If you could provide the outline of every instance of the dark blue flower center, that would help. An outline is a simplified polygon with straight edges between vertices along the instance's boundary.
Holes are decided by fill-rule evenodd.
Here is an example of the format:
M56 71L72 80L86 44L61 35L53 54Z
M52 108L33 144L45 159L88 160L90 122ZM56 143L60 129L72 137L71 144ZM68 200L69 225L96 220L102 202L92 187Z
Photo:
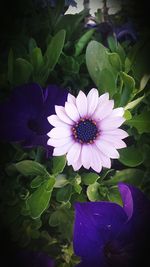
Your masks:
M74 139L81 143L93 143L96 138L98 135L98 129L95 122L93 120L89 119L82 119L72 128Z

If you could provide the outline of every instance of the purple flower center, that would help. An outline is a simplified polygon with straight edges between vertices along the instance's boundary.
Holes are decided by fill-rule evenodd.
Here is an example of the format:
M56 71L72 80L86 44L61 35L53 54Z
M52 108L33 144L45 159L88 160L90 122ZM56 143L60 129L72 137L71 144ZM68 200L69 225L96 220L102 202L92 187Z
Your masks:
M98 135L98 129L95 122L93 120L89 119L81 119L72 129L75 140L81 143L85 143L89 144L93 143L96 138Z

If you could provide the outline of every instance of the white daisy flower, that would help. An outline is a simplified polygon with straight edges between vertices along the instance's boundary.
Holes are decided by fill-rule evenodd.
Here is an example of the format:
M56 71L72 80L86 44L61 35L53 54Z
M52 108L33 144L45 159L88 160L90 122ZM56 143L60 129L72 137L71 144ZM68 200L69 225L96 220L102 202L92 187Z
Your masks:
M68 93L68 98L65 107L61 106L55 106L56 115L52 115L48 117L49 123L55 127L47 134L50 138L47 144L54 147L53 156L60 156L66 154L68 165L72 165L75 171L79 170L82 166L87 169L91 168L97 172L101 171L102 167L111 168L111 159L115 159L119 158L119 154L117 150L126 147L126 144L121 140L125 138L129 135L124 130L118 129L125 120L123 117L124 113L124 109L121 107L113 109L114 105L114 101L109 99L109 94L105 93L99 97L97 89L94 88L90 90L87 97L81 90L76 98L72 95Z

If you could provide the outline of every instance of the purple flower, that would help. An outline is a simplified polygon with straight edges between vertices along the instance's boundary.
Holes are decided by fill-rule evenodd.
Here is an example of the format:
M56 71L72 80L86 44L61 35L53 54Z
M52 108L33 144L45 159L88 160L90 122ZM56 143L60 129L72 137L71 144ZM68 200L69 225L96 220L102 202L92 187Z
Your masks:
M53 260L50 259L48 255L42 252L25 251L22 251L16 255L15 263L20 267L54 267L54 263Z
M127 41L134 44L137 40L137 34L133 25L131 22L128 22L122 25L123 26L114 27L114 32L116 35L118 41L120 42Z
M0 120L1 124L0 133L0 141L17 142L22 142L23 145L27 147L42 146L47 147L47 139L48 141L47 133L51 130L52 126L48 123L47 117L55 112L54 105L62 105L66 102L68 92L62 89L55 85L49 85L44 91L38 84L32 83L34 84L28 84L15 88L11 95L9 99L0 105Z
M98 202L76 203L75 207L76 211L74 234L74 250L76 255L80 256L82 261L78 266L81 267L113 267L124 267L145 266L143 263L149 255L148 247L148 243L150 236L150 202L142 192L133 186L120 183L119 186L119 190L122 198L123 206L122 207L115 203L107 202Z
M137 34L133 24L130 22L128 22L122 25L116 26L109 22L103 22L98 24L97 25L95 21L91 19L86 23L86 27L89 28L96 28L98 33L100 33L101 37L101 42L106 46L108 46L107 40L109 36L111 36L115 35L118 42L128 41L130 44L134 44L137 40Z

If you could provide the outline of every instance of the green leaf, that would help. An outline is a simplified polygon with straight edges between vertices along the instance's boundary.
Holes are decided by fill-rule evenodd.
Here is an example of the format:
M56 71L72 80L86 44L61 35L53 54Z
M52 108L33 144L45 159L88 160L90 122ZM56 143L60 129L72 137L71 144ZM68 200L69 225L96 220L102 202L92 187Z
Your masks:
M79 14L68 14L64 16L60 16L58 21L55 27L55 32L57 32L61 30L61 29L65 29L66 31L66 38L67 42L68 40L70 41L72 37L72 36L75 32L76 30L77 32L79 25L80 27L80 22L82 21L86 14L84 13L86 12L83 12Z
M44 85L47 80L50 73L54 68L57 63L62 52L62 50L64 46L66 33L65 30L61 30L51 39L49 44L48 45L47 49L44 55L44 65L42 69L39 74L39 81L41 85Z
M122 206L122 199L120 193L118 189L118 186L114 186L109 188L109 192L108 192L107 196L109 200L110 201L118 204Z
M79 56L82 52L84 48L90 40L92 36L95 31L95 29L92 29L84 33L84 35L82 36L81 37L77 42L75 46L75 57Z
M117 41L115 37L111 35L107 38L107 40L109 48L112 52L116 52L117 48Z
M69 182L64 174L60 174L56 176L56 181L54 187L55 188L59 188L63 187L69 183Z
M36 39L30 38L29 43L28 47L29 45L29 54L31 55L34 49L37 48L37 44L35 40Z
M33 71L33 67L32 67L31 63L30 63L26 60L21 58L17 58L19 59L16 59L14 66L14 81L15 85L19 85L29 82L30 77Z
M121 72L122 66L121 60L118 54L116 53L108 53L108 57L111 64L114 69L119 72L120 70Z
M44 183L45 178L44 180L42 176L38 176L32 180L31 185L30 183L31 188L35 188L39 187L42 183L43 181Z
M100 184L96 182L93 184L88 186L87 191L87 195L89 200L91 201L95 201L100 200L100 196L99 192Z
M59 189L59 191L57 191L56 197L57 201L62 202L66 202L70 200L71 196L73 193L73 186L69 184L64 187Z
M124 117L126 120L130 120L132 117L132 115L129 110L125 110Z
M125 165L129 167L135 167L139 165L144 161L143 156L140 149L133 146L125 148L124 148L120 150L120 156L119 161Z
M124 72L120 72L120 75L123 81L124 85L124 87L122 93L121 99L120 106L123 106L127 104L128 102L132 97L133 91L135 88L135 82L133 78L133 77L130 76Z
M44 62L41 49L37 47L33 49L31 56L31 62L33 66L34 70L34 73L38 73L42 67L44 63Z
M146 86L150 78L150 74L145 74L142 78L140 82L140 87L138 92L142 91Z
M82 180L85 185L89 185L94 183L100 178L98 174L94 173L83 173L82 176Z
M133 119L130 120L125 122L125 124L135 127L138 130L139 134L145 133L149 133L150 131L150 112L148 111L146 112L144 112L139 115L137 115L131 118Z
M98 89L103 92L108 91L112 97L115 92L116 88L116 74L114 74L113 70L108 58L108 54L106 48L101 44L96 41L91 41L88 45L86 51L86 62L89 73L92 79L95 83Z
M139 169L131 168L133 169L130 168L126 169L120 171L116 171L115 175L108 180L104 181L103 180L104 185L109 186L116 185L120 182L123 182L131 184L136 186L140 186L141 185L144 178L144 171L143 171Z
M20 162L16 164L15 165L16 169L22 174L25 176L34 175L46 175L50 176L49 175L44 166L37 162L30 160L25 160Z
M126 105L124 109L126 110L135 108L145 97L145 95L142 96L130 102Z
M14 70L14 56L13 51L14 50L10 49L8 57L8 70L7 74L8 80L11 84L13 84L13 80Z
M44 56L44 60L47 68L51 71L53 70L56 64L57 63L63 48L65 40L65 36L66 34L65 30L61 30L53 37L48 46Z
M53 167L52 168L52 173L56 175L57 174L62 173L62 172L64 169L66 165L66 157L64 156L56 156L58 157L53 157L52 160Z
M55 179L56 178L52 177L50 179L46 181L34 192L33 192L27 200L27 205L29 208L31 217L34 219L39 218L44 211L48 206L50 199L54 184L55 184Z

